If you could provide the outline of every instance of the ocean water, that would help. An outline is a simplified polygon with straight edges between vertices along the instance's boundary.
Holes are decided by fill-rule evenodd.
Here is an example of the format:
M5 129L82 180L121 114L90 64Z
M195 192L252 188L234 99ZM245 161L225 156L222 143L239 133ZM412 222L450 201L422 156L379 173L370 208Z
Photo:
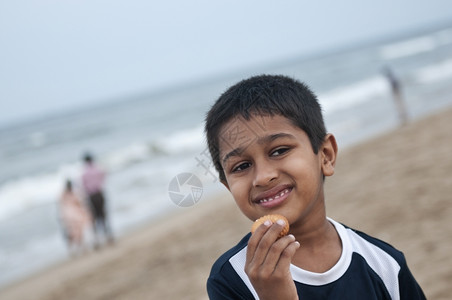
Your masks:
M106 192L109 201L108 209L113 229L117 236L121 236L162 215L175 210L196 209L196 205L187 208L176 205L169 194L170 183L181 173L191 173L202 182L202 193L196 201L208 201L208 196L221 188L207 155L202 126L205 114L216 98L230 85L245 77L263 73L288 75L306 82L318 96L323 108L328 131L335 134L341 149L398 126L398 119L388 83L382 73L383 67L389 66L400 80L410 119L415 119L452 105L452 27L417 33L336 51L239 71L234 74L158 93L137 96L106 104L0 128L0 240L0 270L9 270L0 274L0 287L68 257L58 219L57 202L66 178L71 178L80 187L81 156L87 151L94 153L96 160L108 173Z

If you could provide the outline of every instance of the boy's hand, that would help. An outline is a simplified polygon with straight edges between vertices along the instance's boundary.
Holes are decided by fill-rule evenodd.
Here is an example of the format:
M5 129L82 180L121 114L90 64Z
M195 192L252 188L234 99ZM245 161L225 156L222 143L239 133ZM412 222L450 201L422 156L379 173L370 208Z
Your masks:
M278 224L280 220L273 224L268 220L256 230L249 240L246 257L245 271L258 295L261 300L270 299L279 299L283 300L288 299L298 299L297 291L290 272L290 264L293 256L300 245L295 239L293 235L289 235L278 239L279 234L283 228L285 224Z

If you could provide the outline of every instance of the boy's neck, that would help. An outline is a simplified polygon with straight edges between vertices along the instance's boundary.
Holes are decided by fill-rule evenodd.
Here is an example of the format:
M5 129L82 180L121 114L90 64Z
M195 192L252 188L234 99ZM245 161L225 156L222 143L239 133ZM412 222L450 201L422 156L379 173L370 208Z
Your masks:
M340 258L342 251L342 245L341 240L333 224L325 216L312 222L307 223L297 231L290 231L301 245L291 263L305 270L318 273L326 272L334 266Z
M291 225L290 233L294 235L298 242L306 247L316 247L322 244L330 235L331 230L336 231L333 225L329 221L326 217L325 212L319 212L319 216L313 217L312 215L307 219L303 220L294 226Z

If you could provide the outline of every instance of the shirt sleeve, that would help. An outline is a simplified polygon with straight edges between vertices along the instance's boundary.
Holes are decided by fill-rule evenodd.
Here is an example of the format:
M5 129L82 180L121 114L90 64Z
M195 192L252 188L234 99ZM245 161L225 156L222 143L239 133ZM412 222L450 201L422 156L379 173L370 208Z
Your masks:
M399 280L400 300L427 300L421 288L410 271L405 260L401 267L399 274Z

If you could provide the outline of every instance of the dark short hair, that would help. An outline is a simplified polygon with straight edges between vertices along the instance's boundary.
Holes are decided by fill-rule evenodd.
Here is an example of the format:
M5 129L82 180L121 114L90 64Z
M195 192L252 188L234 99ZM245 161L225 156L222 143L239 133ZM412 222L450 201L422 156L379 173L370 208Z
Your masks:
M219 157L219 134L222 126L235 117L240 116L247 120L256 115L269 116L280 115L288 119L296 126L305 131L310 140L313 151L317 154L320 147L327 133L324 122L320 105L315 95L307 85L295 79L286 76L278 75L261 75L242 80L225 91L214 104L207 113L205 123L205 131L210 154L221 180L225 180L225 175Z
M72 181L70 179L66 179L65 186L66 186L66 190L70 190L68 191L72 190Z
M83 160L87 163L91 163L93 160L93 155L92 157L91 153L87 152L83 155Z

